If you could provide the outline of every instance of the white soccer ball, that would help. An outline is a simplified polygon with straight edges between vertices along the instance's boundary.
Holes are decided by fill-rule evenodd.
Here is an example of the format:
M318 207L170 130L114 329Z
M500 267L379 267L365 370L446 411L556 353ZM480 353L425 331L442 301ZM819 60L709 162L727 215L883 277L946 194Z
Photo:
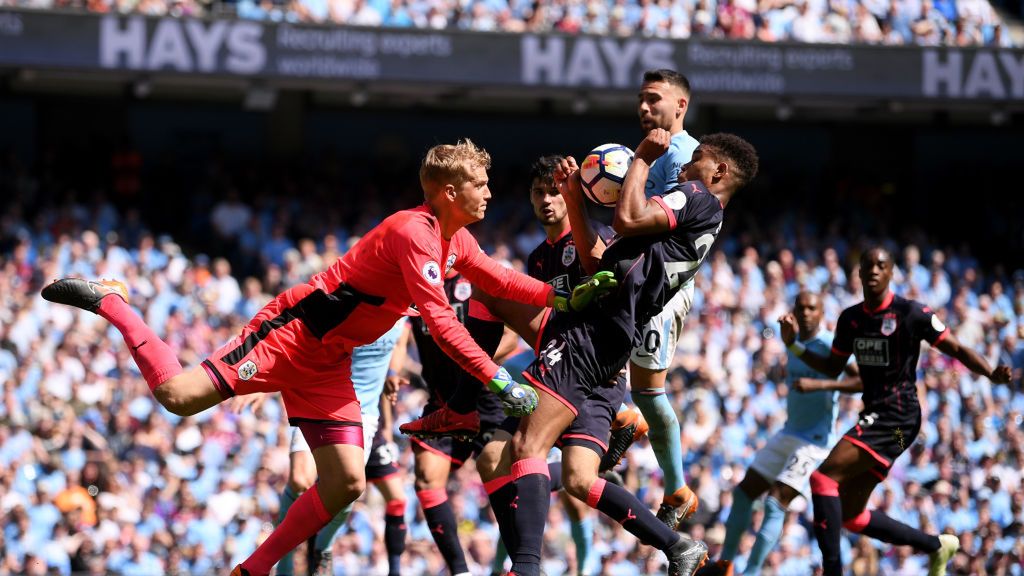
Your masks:
M633 151L628 147L618 144L604 144L591 151L584 159L580 167L580 173L583 190L588 199L599 205L609 207L615 205L619 199L625 175L634 157Z

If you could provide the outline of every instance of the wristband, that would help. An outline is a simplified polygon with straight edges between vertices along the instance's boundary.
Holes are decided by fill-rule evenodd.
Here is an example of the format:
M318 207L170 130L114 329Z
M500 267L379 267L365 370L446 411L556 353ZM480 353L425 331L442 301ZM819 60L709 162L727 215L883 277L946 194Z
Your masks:
M801 342L795 341L788 346L788 350L792 352L798 358L802 356L806 350L806 346Z
M396 370L389 368L388 368L387 373L387 377L399 376L397 375L399 374Z

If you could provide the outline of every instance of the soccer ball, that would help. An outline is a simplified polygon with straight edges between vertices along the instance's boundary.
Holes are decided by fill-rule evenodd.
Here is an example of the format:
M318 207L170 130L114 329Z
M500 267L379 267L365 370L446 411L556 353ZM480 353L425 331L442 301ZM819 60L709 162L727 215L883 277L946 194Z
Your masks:
M591 151L585 158L580 167L580 173L583 190L588 199L599 205L609 207L615 205L619 199L625 175L633 159L633 151L628 147L617 144L604 144Z

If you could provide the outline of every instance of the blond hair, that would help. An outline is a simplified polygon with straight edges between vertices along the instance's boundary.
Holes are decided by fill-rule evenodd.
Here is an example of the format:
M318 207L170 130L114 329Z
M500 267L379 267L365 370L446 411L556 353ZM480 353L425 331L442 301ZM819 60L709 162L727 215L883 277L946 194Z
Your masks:
M491 157L485 150L477 146L469 138L458 141L455 145L445 144L434 146L425 155L419 172L420 182L426 195L437 188L449 184L458 187L470 179L470 170L479 166L488 170L491 166Z

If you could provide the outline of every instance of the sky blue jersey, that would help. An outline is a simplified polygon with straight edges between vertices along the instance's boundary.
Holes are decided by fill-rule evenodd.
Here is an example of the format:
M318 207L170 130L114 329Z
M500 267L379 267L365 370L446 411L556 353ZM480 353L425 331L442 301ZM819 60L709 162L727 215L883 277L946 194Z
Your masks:
M362 415L372 418L380 416L379 399L382 393L392 353L405 325L406 319L403 317L387 332L372 343L361 346L355 348L352 355L352 380L357 397L360 403Z
M787 421L782 432L796 436L823 447L831 446L836 440L835 423L838 413L838 391L817 391L806 393L795 392L792 387L793 383L800 378L830 379L828 376L814 370L808 366L790 351L788 352L787 379L790 389L787 399ZM803 342L808 351L827 358L831 353L832 333L826 330L820 330L813 336Z
M667 152L656 161L650 170L646 184L645 192L647 197L657 195L666 194L679 183L678 176L684 165L689 162L695 149L698 147L699 142L684 130L673 135Z

